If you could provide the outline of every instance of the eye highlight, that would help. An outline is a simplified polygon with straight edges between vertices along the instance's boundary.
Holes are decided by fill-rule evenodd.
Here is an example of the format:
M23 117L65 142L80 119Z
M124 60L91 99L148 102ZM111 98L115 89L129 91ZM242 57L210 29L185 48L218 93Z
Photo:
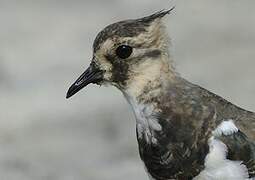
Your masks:
M127 45L120 45L116 50L116 54L119 58L124 59L129 58L133 51L133 48Z

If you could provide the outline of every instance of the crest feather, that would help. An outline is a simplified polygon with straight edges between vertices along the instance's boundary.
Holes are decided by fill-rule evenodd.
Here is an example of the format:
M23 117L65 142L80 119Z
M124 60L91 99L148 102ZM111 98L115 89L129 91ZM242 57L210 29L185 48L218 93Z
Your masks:
M175 7L170 8L172 9L166 10L161 10L151 15L144 17L138 20L141 22L148 23L149 23L155 20L156 19L161 18L168 14L170 14L171 11L174 10Z

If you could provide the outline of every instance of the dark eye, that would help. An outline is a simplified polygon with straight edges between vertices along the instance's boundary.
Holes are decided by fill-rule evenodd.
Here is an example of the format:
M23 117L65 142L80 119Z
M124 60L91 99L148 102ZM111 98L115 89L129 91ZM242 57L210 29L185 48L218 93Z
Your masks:
M131 47L127 45L123 45L119 46L116 50L116 54L119 58L124 59L128 58L132 53L133 50L132 47Z

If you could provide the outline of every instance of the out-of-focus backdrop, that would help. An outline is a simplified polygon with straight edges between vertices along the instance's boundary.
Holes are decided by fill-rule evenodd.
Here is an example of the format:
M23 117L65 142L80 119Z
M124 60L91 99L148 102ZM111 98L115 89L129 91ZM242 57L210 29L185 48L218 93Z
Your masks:
M124 19L141 17L162 9L170 8L174 5L175 9L165 21L172 40L172 55L175 60L177 69L186 78L215 92L229 100L247 109L255 111L255 19L255 0L180 0L176 1L162 0L93 0L0 0L0 150L0 180L7 180L143 180L147 179L142 163L139 159L135 133L135 120L130 109L119 91L111 87L97 87L92 85L82 91L69 100L65 100L65 94L69 86L88 65L92 54L92 43L97 33L104 27L110 23Z

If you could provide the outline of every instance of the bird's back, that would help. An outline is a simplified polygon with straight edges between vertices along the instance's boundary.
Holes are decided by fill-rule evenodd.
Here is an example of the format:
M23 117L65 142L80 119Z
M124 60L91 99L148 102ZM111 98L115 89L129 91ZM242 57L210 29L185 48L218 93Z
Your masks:
M247 137L255 142L255 113L244 109L235 105L234 104L215 94L205 89L198 86L194 87L198 90L201 95L203 100L206 101L210 102L214 107L216 111L217 115L216 124L218 125L223 120L229 119L233 120L238 129L244 133Z
M211 150L208 144L210 138L214 136L215 130L224 122L233 121L234 125L238 128L237 132L226 135L223 134L216 138L227 146L228 153L226 158L232 161L242 161L246 166L249 172L250 177L254 176L255 166L255 132L255 114L240 108L231 103L219 96L205 89L191 83L179 77L174 83L169 84L168 88L162 90L160 96L149 98L146 103L157 102L157 107L161 112L155 116L163 129L159 132L155 132L154 136L157 140L157 145L147 146L143 139L138 139L140 152L142 158L149 172L155 179L166 178L188 179L196 176L206 168L206 158Z

